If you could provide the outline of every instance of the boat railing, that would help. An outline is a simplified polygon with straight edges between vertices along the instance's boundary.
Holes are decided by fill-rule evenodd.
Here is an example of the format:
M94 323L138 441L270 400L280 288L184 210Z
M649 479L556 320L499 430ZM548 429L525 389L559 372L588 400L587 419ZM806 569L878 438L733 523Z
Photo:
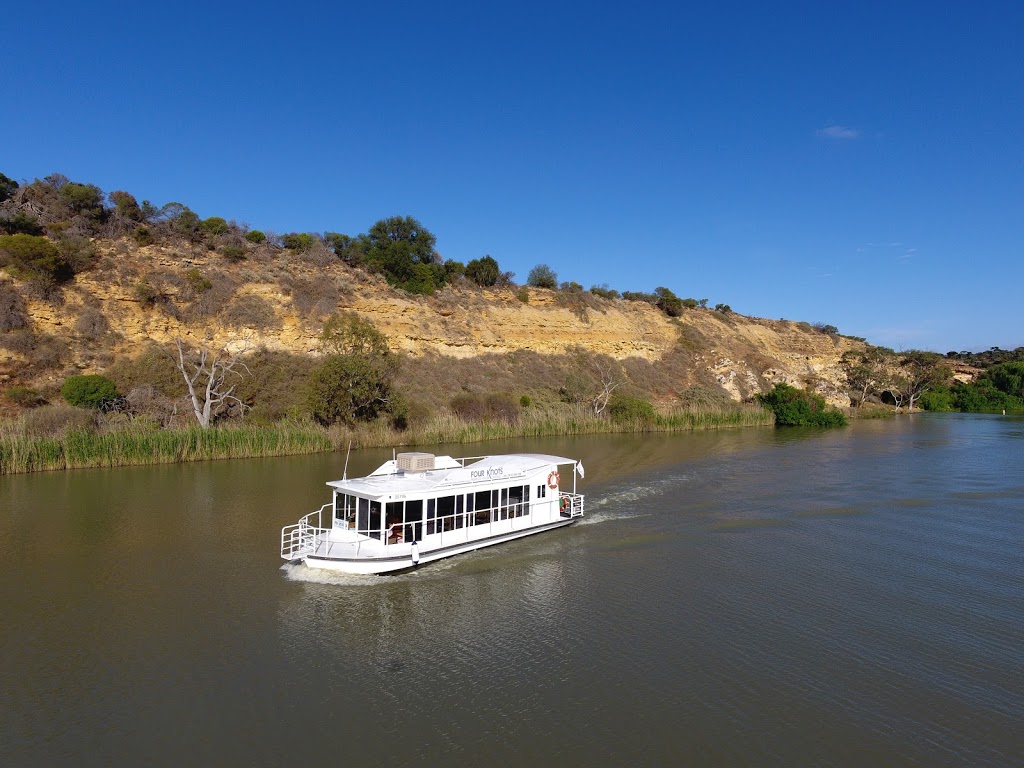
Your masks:
M583 515L584 511L584 494L565 492L559 492L559 498L568 501L568 508L566 511L569 517L579 517Z
M323 519L325 511L329 517L333 508L333 503L327 503L319 509L312 512L300 519L298 523L283 527L281 533L281 557L286 560L291 560L313 554L317 548L317 535L329 533L330 529L323 526Z

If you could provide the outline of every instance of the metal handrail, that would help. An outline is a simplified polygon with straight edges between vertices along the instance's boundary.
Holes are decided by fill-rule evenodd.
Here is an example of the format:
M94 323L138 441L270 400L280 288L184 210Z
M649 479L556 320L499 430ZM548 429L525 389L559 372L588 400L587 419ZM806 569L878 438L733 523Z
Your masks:
M281 533L281 559L291 560L297 557L315 552L316 546L316 539L319 534L326 533L330 530L322 526L324 512L328 509L333 509L333 503L327 503L319 509L312 512L301 518L297 523L283 527ZM312 524L315 516L317 525Z
M584 500L585 496L581 494L566 492L559 492L559 497L567 499L570 505L570 517L575 517L582 516L584 512Z

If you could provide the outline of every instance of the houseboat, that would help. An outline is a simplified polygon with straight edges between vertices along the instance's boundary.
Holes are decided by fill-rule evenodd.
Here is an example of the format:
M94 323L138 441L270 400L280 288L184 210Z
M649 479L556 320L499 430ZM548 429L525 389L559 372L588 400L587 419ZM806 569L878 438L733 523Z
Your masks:
M366 477L327 482L332 489L332 501L281 531L281 558L290 561L303 561L306 566L358 574L379 574L401 570L574 523L584 514L584 496L576 492L576 476L585 476L581 461L543 454L516 454L461 458L416 452L399 454ZM563 490L570 477L572 491Z

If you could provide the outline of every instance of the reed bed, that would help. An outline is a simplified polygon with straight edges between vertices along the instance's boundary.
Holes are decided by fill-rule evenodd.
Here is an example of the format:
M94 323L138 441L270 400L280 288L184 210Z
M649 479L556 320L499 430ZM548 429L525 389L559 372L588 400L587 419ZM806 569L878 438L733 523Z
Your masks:
M323 452L333 449L326 431L312 425L283 424L271 426L228 426L205 430L198 427L182 429L153 429L128 426L104 432L76 429L57 436L38 437L8 426L0 431L0 474L7 474L49 470L174 463L201 460L263 457Z
M403 431L394 430L385 424L362 425L354 429L336 428L331 430L331 441L336 449L343 449L350 441L357 447L383 447L476 442L499 439L580 435L607 433L673 432L774 425L774 416L771 411L758 405L740 404L733 406L679 408L651 419L617 422L595 414L586 407L529 408L515 421L469 422L448 411L441 412L422 424Z
M33 435L22 421L0 422L0 475L66 469L161 464L201 460L263 457L316 453L344 449L350 442L357 447L389 447L451 443L468 443L500 439L599 434L704 430L773 425L774 415L760 406L738 405L734 406L684 408L656 415L654 419L618 422L593 414L588 408L568 406L526 409L516 421L466 421L450 411L442 411L420 424L401 431L384 422L326 429L307 422L283 422L272 425L243 425L221 426L205 430L198 427L165 429L131 423L104 430L72 428L61 434L45 436Z

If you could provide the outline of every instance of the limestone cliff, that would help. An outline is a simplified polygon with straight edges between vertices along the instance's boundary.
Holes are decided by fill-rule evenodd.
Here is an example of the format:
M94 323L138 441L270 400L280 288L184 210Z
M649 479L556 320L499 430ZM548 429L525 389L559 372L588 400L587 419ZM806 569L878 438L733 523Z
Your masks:
M381 280L332 260L316 264L292 254L231 264L213 252L161 247L137 248L122 242L102 242L96 268L80 274L57 295L41 298L19 282L27 328L6 332L48 339L63 347L58 367L34 362L29 342L0 344L0 378L3 384L55 385L68 372L100 372L113 358L134 353L150 342L171 342L178 336L195 343L244 345L315 355L324 317L337 310L353 311L371 320L387 336L392 347L413 357L431 354L461 359L526 350L545 355L561 355L575 346L622 361L641 359L656 367L670 356L678 361L682 349L689 370L678 375L696 381L714 381L738 401L781 381L815 389L836 405L849 406L840 358L845 351L863 346L862 342L819 332L804 323L760 319L702 309L686 310L681 318L671 319L651 304L545 290L447 288L432 297L413 296L391 289Z

